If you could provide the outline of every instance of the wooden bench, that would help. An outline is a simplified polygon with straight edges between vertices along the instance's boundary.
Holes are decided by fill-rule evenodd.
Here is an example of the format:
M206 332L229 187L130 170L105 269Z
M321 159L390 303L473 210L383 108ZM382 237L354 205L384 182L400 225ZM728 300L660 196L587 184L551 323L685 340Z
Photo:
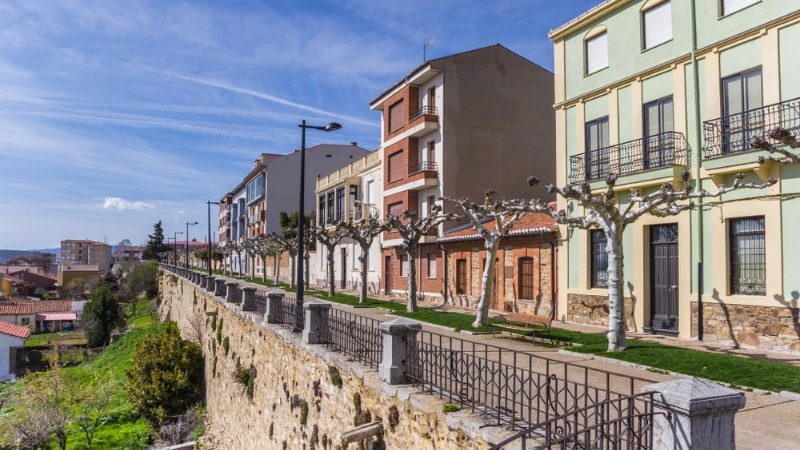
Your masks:
M536 331L534 326L539 325L544 327L545 333L549 335L552 320L549 316L545 316L522 313L513 313L513 312L501 317L504 322L493 324L493 327L500 327L508 329L528 330L532 330L532 338L535 339ZM523 326L514 325L517 323L523 324Z

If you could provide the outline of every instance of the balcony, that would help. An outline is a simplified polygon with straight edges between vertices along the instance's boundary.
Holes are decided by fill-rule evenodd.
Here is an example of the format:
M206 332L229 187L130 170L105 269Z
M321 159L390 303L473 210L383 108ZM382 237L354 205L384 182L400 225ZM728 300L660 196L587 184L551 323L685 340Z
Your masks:
M409 115L409 121L407 127L409 131L408 136L415 137L421 136L439 128L438 117L438 107L426 105Z
M570 156L570 169L569 182L573 184L604 179L612 172L621 176L662 168L687 165L689 149L685 137L679 132L666 132L654 136L630 141L576 155Z
M709 159L756 150L751 144L755 141L762 140L779 147L783 142L774 138L782 133L772 134L778 131L785 131L800 140L800 98L762 107L704 122L704 138L703 155L704 159Z
M425 171L436 172L438 171L436 162L430 162L426 161L413 166L409 170L409 175L413 175L413 174Z

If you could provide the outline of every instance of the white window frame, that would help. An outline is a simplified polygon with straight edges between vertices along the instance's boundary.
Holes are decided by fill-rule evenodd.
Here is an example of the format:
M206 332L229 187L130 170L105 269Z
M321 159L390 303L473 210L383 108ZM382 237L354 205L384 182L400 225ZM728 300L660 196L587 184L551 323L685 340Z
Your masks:
M585 62L585 71L586 75L590 75L609 67L608 46L608 34L607 29L586 39L584 44ZM603 42L605 47L605 53L597 63L591 65L590 55L592 54L590 48L593 43L597 43L599 42Z
M644 50L648 50L670 41L673 39L673 32L671 0L667 0L656 4L642 11L642 44ZM653 34L650 43L648 39L649 33ZM654 35L653 31L661 33ZM651 23L647 22L650 17ZM663 15L658 17L657 13Z
M430 279L436 279L438 275L437 272L437 263L438 258L436 253L429 253L426 258L427 262L427 277ZM431 271L431 267L434 269ZM433 263L433 266L430 265Z
M761 2L763 0L720 0L719 6L720 8L720 17L725 17L747 8L751 6Z

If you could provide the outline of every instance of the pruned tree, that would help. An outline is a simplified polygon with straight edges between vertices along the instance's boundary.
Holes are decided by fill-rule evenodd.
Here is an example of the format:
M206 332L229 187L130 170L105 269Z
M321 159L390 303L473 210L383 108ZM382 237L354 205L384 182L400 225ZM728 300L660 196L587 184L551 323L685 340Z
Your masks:
M772 154L776 153L780 155L779 157L762 157L758 160L762 163L769 160L777 162L784 165L795 164L800 162L800 155L789 151L788 148L795 149L800 148L800 143L792 133L784 128L779 127L772 130L769 134L770 139L778 142L783 145L775 145L763 138L756 138L751 141L751 147L755 149L765 150Z
M495 262L498 249L502 238L506 237L513 227L525 214L524 210L516 207L520 201L498 199L495 191L489 189L485 194L484 202L480 205L467 198L443 198L447 201L456 204L463 212L475 229L483 239L486 252L486 262L484 266L482 278L482 288L477 308L476 318L472 325L478 327L487 325L491 296L496 288L494 285L496 266ZM492 220L494 224L494 229L487 226Z
M418 253L418 248L420 239L446 221L456 219L456 215L451 213L443 215L441 205L433 205L426 217L418 218L415 211L404 211L401 216L387 215L387 222L392 229L398 232L402 240L403 251L408 260L409 266L408 302L407 307L407 312L415 312L417 308L416 260Z
M290 237L290 238L278 236L278 235L272 232L271 237L273 241L279 244L281 249L289 254L290 260L290 287L294 287L295 282L296 262L296 258L298 249L296 237ZM280 261L277 262L277 267L279 267Z
M218 247L218 251L221 256L220 261L222 271L223 275L232 275L232 263L231 256L233 252L231 247L231 243L227 242L225 244ZM226 258L228 261L228 267L223 263Z
M245 255L249 262L250 272L250 276L251 280L255 278L255 259L258 254L257 251L256 237L246 237L242 239L241 246Z
M282 251L280 244L279 244L273 240L271 235L261 235L256 237L253 242L255 253L261 258L263 267L262 278L265 282L267 278L266 262L268 257L278 254ZM276 272L278 269L278 264L276 264ZM277 275L275 281L277 284Z
M231 253L230 254L231 270L230 268L231 277L233 274L233 260L234 254L238 262L237 267L237 274L241 276L242 275L241 264L241 254L243 250L241 243L234 241L230 241L227 245Z
M578 190L569 185L562 188L551 185L546 186L548 192L553 193L566 200L575 202L584 209L584 214L580 216L572 215L566 211L551 209L543 200L535 199L526 201L523 209L532 212L548 212L558 224L581 229L601 229L606 237L606 251L608 255L607 284L609 303L608 352L616 352L626 349L625 332L626 330L623 281L622 277L624 261L622 236L626 227L644 215L648 214L659 217L675 216L694 207L694 200L709 198L719 198L726 193L743 188L760 189L770 186L776 182L772 178L762 183L743 182L744 174L737 174L731 184L719 186L716 191L710 192L704 189L695 189L689 181L690 175L686 170L682 175L680 185L676 186L671 183L663 183L659 188L648 194L643 194L637 189L631 189L628 204L623 206L619 204L615 190L617 175L612 173L607 176L605 189L593 192L588 183L583 183ZM539 180L531 176L528 181L531 186L537 185Z
M314 223L304 226L304 239L303 254L302 256L304 260L304 273L302 274L305 285L307 287L310 279L310 261L311 251L315 249L316 245L316 237L312 229Z
M359 245L360 250L359 261L361 266L360 273L359 304L366 303L368 290L367 289L368 265L369 251L375 238L390 228L389 222L382 222L374 218L371 218L356 222L343 222L342 227L346 237L351 239ZM329 264L332 268L333 261L333 257L331 254ZM332 276L329 276L329 282L332 282Z
M308 229L319 243L324 247L326 251L327 281L328 296L333 296L335 293L335 284L334 275L335 262L334 257L336 247L347 235L345 227L345 222L340 222L332 228L327 228L323 226L313 226Z

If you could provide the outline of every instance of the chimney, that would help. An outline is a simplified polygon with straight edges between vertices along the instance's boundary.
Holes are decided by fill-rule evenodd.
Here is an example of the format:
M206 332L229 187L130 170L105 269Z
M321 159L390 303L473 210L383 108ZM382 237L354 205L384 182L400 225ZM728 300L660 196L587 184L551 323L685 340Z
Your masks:
M356 141L351 141L351 145L353 146L357 146L358 144L358 142Z

